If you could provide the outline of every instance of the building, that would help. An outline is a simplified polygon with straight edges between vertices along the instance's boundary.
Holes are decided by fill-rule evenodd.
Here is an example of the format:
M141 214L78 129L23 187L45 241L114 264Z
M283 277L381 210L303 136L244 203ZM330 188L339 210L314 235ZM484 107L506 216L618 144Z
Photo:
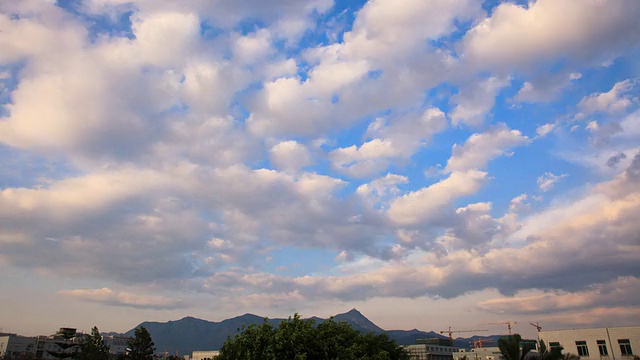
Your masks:
M460 349L453 353L453 360L503 360L504 358L498 347L492 346L490 347L478 347L467 350L468 349Z
M58 332L49 336L37 336L36 355L36 359L53 360L59 359L49 352L56 352L75 353L80 351L79 347L86 335L80 332L76 332L76 328L60 328ZM76 346L63 350L59 344L66 344L64 343L73 344Z
M5 334L2 336L0 336L0 356L6 356L9 358L14 355L21 354L35 354L36 342L36 338L32 337L21 336L14 334Z
M216 358L219 354L219 351L193 351L190 360L212 360Z
M416 344L408 345L403 345L404 349L408 352L412 360L453 360L453 354L455 350L451 344L451 339L432 338L434 339L417 339Z
M128 346L128 342L132 339L130 337L116 336L111 335L109 336L103 336L102 338L105 344L109 349L109 353L114 356L124 355Z
M573 353L579 355L582 360L631 360L634 355L640 355L640 326L631 326L627 327L617 327L561 330L543 331L538 333L539 339L544 341L548 347L563 346L563 353Z

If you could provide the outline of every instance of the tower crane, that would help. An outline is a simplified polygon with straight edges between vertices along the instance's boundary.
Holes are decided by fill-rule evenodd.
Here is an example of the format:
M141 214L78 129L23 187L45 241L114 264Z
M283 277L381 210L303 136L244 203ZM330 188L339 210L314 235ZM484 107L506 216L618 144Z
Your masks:
M537 330L537 332L541 332L542 328L539 324L539 322L537 322L534 324L535 323L530 323L530 325L534 326Z
M511 321L504 321L506 322L501 322L489 323L492 324L506 324L508 327L509 336L513 335L512 334L511 327L512 324L516 324L519 322Z
M440 335L441 334L447 333L451 342L452 347L453 345L453 341L452 334L455 333L474 332L479 332L488 331L487 329L471 330L452 330L450 326L448 329L449 330L444 330L440 331Z

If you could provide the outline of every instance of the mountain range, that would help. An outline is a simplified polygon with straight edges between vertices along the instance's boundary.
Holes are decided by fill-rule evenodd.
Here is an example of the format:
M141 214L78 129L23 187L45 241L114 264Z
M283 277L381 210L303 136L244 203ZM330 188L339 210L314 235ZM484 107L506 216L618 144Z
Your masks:
M167 352L171 354L185 355L195 351L217 350L221 348L225 340L230 336L234 336L244 326L261 323L265 320L276 327L283 319L269 319L251 314L245 314L218 322L213 322L192 317L185 317L179 320L164 322L144 322L123 334L110 333L110 335L117 335L134 337L134 329L142 326L146 328L154 341L157 352ZM363 332L386 333L401 345L415 344L417 339L434 338L444 338L448 337L432 331L426 332L415 329L411 330L384 330L372 322L355 308L345 313L334 315L333 320L339 322L346 322L355 329ZM469 347L470 342L477 339L482 339L485 344L495 344L500 335L492 335L488 336L474 336L470 338L460 338L454 339L454 347ZM312 317L317 324L326 320L318 317Z

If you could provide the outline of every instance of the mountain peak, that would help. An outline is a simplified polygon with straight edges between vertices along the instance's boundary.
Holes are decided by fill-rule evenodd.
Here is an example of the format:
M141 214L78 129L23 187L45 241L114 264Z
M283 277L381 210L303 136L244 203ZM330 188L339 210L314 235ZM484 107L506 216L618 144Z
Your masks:
M367 318L360 312L354 308L349 311L345 313L336 315L333 319L338 322L344 321L349 323L355 328L361 331L365 332L369 332L380 333L385 331L376 325Z

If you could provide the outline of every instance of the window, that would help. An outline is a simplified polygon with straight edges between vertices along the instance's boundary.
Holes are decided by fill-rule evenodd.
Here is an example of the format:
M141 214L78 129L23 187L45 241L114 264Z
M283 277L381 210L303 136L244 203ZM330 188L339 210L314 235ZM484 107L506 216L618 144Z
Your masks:
M549 342L549 347L552 348L556 347L560 347L560 343L558 342Z
M608 352L605 340L597 340L598 347L600 355L601 356L608 356Z
M588 348L586 342L587 341L575 341L576 344L578 355L582 357L583 356L588 357L589 355Z
M622 355L625 356L631 356L633 355L630 342L629 339L618 339L618 341Z

